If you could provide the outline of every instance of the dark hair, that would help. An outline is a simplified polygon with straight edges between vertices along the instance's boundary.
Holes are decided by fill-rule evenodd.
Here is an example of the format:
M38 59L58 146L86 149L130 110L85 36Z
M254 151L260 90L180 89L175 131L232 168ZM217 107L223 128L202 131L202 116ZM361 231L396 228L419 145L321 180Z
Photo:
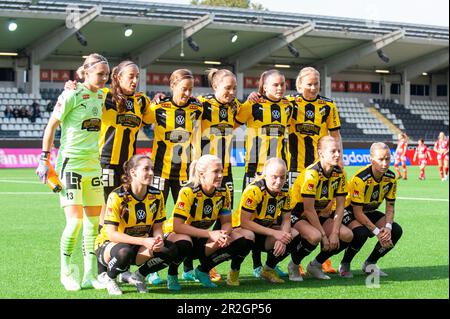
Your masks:
M139 67L133 62L128 60L124 60L118 65L112 69L111 78L111 85L112 99L114 103L118 106L118 113L122 113L126 111L126 101L127 99L120 86L118 78L120 74L126 67L134 65L137 69Z
M121 186L124 192L123 195L123 199L120 208L120 213L121 219L129 211L128 206L128 202L131 200L130 195L131 185L132 179L130 171L138 166L139 161L143 159L147 159L151 160L149 156L141 154L134 155L127 161L123 165L123 169L124 173L121 177L122 184Z

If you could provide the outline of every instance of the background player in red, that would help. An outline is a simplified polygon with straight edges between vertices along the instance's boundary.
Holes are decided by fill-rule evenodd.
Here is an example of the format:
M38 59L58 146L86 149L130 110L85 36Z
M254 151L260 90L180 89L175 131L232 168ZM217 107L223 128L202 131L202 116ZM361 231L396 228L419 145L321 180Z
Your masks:
M406 134L404 133L399 133L398 135L398 139L397 146L395 154L395 160L394 165L397 172L398 178L401 179L402 175L399 167L399 163L401 163L403 170L403 179L406 180L407 178L406 156L406 154L408 143L408 138Z
M448 180L449 160L449 141L446 137L444 132L440 132L440 133L436 142L435 142L433 150L437 153L437 157L440 175L441 180L444 181Z
M427 155L430 160L431 160L431 156L428 147L424 144L424 140L425 139L421 138L418 141L418 145L415 152L413 159L414 163L415 162L417 157L420 167L420 173L419 180L425 180L425 167L427 164Z

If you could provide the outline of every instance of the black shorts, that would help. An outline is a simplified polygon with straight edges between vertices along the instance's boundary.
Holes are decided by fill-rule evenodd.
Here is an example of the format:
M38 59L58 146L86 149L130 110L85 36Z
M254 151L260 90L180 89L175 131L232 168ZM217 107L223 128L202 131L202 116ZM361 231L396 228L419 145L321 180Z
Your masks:
M342 222L345 226L349 226L350 223L356 219L353 212L351 208L346 208L345 210L344 208L344 213L343 217ZM379 220L385 216L386 215L379 211L372 211L370 212L365 212L365 214L373 224L376 224Z
M179 193L182 187L183 187L189 182L187 181L183 181L176 179L165 179L159 176L154 176L153 179L152 186L162 191L166 203L167 203L169 192L172 191L172 198L174 203L176 203L178 196Z
M104 252L106 248L110 242L111 241L107 240L100 247L99 246L95 252L97 257L97 261L101 264L106 267L108 267L108 265L104 259ZM131 247L133 251L133 254L131 259L132 261L131 265L135 265L136 257L138 253L141 246L139 245L132 245L123 243L119 243L116 245L127 245Z
M106 203L109 195L113 190L121 185L121 177L124 173L122 165L101 164L102 170L102 179L104 190L104 195L105 201Z
M305 215L303 213L299 218L297 215L291 214L291 227L293 227L297 222L301 220L305 220L309 222ZM323 225L327 220L331 218L331 219L334 218L334 213L333 213L326 217L324 216L318 216L320 224Z
M191 256L193 260L196 259L204 258L206 256L205 253L205 246L208 241L208 238L191 237L193 246L193 251L192 256Z

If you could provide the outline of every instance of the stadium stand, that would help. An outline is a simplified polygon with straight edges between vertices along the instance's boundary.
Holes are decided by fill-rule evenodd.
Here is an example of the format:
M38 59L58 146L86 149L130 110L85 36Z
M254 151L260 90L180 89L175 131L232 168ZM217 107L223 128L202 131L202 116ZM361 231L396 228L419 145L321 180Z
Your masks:
M394 134L391 130L374 115L368 111L368 108L364 106L364 104L358 101L357 97L347 97L345 98L336 98L334 99L338 107L339 113L341 120L341 134L344 139L352 141L381 140L382 141L391 140Z
M448 120L449 118L448 107L445 102L417 101L412 101L411 105L406 105L400 104L397 100L387 99L373 99L373 106L386 115L393 114L400 124L397 126L414 140L421 138L423 138L427 141L432 141L436 138L437 132L443 131L447 133L449 129Z

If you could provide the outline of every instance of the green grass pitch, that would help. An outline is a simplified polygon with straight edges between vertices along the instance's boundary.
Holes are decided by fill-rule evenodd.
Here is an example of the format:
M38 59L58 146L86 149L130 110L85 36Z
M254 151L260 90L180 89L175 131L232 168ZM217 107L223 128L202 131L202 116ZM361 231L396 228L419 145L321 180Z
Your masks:
M170 293L164 284L159 286L149 286L149 294L138 294L133 286L122 286L125 294L113 298L184 299L270 299L274 298L291 299L320 299L324 298L343 299L410 299L449 298L449 183L440 181L437 167L430 167L426 170L427 180L418 181L418 167L409 167L409 181L399 180L395 220L403 226L404 233L396 248L379 262L380 267L390 275L380 279L379 288L366 287L366 276L361 273L360 266L375 245L375 239L369 239L352 264L355 277L347 280L333 274L331 280L324 281L308 278L299 283L271 284L252 276L251 257L247 257L241 268L241 287L229 287L222 281L217 289L204 288L198 283L188 283L181 280L182 292ZM64 216L57 197L44 185L40 184L32 169L1 169L0 173L1 231L0 242L2 254L0 289L0 298L109 299L107 292L88 289L75 292L66 292L59 281L59 239L64 226ZM234 168L235 186L235 208L241 195L243 168ZM82 268L80 237L73 262ZM217 267L224 278L228 271L229 261ZM331 259L336 268L343 253ZM303 261L304 266L317 254L317 250ZM346 171L349 177L358 168L349 166ZM169 216L174 203L170 200L166 207ZM286 270L289 257L280 264ZM160 275L165 279L167 273L164 269Z

